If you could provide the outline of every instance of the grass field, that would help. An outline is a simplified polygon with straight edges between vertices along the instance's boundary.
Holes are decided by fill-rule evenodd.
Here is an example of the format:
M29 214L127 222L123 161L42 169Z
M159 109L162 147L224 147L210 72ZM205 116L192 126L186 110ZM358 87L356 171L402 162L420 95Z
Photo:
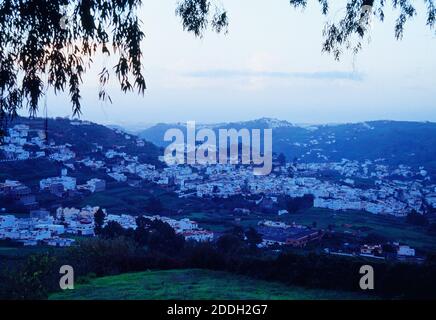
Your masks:
M223 300L257 299L266 300L282 299L289 300L368 299L369 296L353 293L308 289L297 287L291 287L276 283L257 280L222 272L194 269L184 270L152 271L145 272L124 274L93 279L89 283L78 285L75 289L53 294L48 299L55 300L95 300L118 299L137 300L147 299L154 300L172 299L181 300L200 300L204 299Z

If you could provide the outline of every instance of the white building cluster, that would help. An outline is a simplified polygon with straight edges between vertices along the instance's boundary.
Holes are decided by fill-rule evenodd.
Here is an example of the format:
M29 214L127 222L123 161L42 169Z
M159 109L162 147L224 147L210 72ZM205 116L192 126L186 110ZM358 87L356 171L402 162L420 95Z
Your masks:
M58 208L56 212L56 220L65 225L66 231L67 233L72 234L84 236L94 236L94 216L97 211L100 207L92 207L88 206L81 209L71 208Z
M337 162L327 162L320 153L319 145L320 141L314 140L310 141L311 153L319 153L320 163L289 163L275 166L273 173L267 176L254 176L252 167L226 164L219 164L206 166L196 165L190 166L186 165L170 166L159 170L154 165L139 162L138 157L127 153L128 148L123 145L113 145L106 149L101 145L93 142L91 155L78 159L73 146L68 143L57 145L53 142L48 144L45 140L45 133L41 130L34 130L23 124L18 124L8 130L8 134L0 148L5 157L2 161L15 161L46 156L49 160L60 162L71 170L75 170L80 165L107 175L110 179L110 183L131 183L141 181L153 182L164 187L173 188L180 197L227 198L236 195L255 195L301 197L307 194L314 195L314 207L336 210L352 210L365 211L376 214L388 214L402 217L414 209L422 214L427 206L436 207L436 186L431 183L426 169L422 167L413 168L403 165L392 167L385 165L383 159L359 161L344 160ZM64 170L60 176L43 178L39 184L41 190L47 190L55 194L62 195L65 191L86 190L90 192L98 192L106 189L106 180L94 178L81 185ZM134 139L119 130L114 130L136 147L146 145L139 139ZM329 144L335 144L335 135L324 137ZM85 126L90 124L82 121L72 121L71 125ZM326 178L321 174L325 172L332 173L333 177Z
M74 239L66 238L62 236L66 231L64 226L57 223L53 217L47 214L45 217L33 218L17 218L13 215L4 215L0 216L0 240L9 240L21 243L26 246L32 246L40 244L43 244L51 246L69 246L74 243Z
M26 160L32 157L42 157L44 153L37 153L26 150L26 146L33 146L31 145L40 146L42 139L38 137L33 138L31 141L28 141L29 130L30 132L29 126L22 124L18 124L13 127L8 129L8 135L4 139L4 144L0 146L0 150L2 150L5 156L5 160Z
M249 167L226 165L221 165L202 167L174 166L164 170L161 177L177 178L172 180L177 187L180 196L215 197L226 198L233 195L256 194L264 194L272 196L285 195L292 197L301 197L307 194L312 194L315 199L315 207L337 210L361 210L376 214L389 214L399 216L403 216L414 210L423 214L425 206L435 207L436 201L435 185L429 185L425 178L427 173L421 168L415 173L410 167L400 166L392 171L388 167L368 160L363 163L344 160L338 163L324 163L288 164L268 176L254 176ZM320 173L327 170L337 172L339 178L335 180L325 180L318 177ZM355 179L367 179L368 187L363 188L356 185ZM407 177L419 175L423 180L407 179L394 179L400 176ZM286 173L290 170L296 173L292 178ZM193 168L197 169L194 173L190 173Z
M62 186L63 190L66 191L71 190L75 190L77 185L76 182L76 178L71 177L67 176L67 171L63 169L61 176L57 177L52 177L40 180L40 189L43 190L49 190L54 187L57 186Z

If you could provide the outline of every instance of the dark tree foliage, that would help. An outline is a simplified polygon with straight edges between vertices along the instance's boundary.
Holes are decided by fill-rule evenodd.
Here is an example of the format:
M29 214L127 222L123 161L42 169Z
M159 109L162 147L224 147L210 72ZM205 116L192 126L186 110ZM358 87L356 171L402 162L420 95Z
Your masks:
M93 56L99 53L107 55L113 54L117 56L117 63L113 68L123 91L130 91L135 88L142 93L146 87L141 68L141 59L142 55L140 44L144 36L137 15L137 9L141 2L140 0L119 0L113 1L93 0L4 0L0 4L0 48L0 89L1 93L0 114L3 118L7 115L14 115L23 104L27 105L31 114L35 114L41 97L44 93L46 87L53 87L55 92L69 90L74 115L80 114L80 85L84 74L91 64ZM108 98L103 87L109 79L110 69L102 68L99 79L101 87L99 95L103 99Z
M312 208L314 204L314 196L310 194L307 194L302 197L298 197L289 199L287 202L287 209L289 213L295 213L301 210L304 210Z
M136 218L136 221L137 227L134 232L134 238L135 242L142 246L146 245L147 244L148 236L148 230L151 226L153 222L149 219L142 216L140 216Z
M421 226L427 226L429 223L428 219L424 216L425 215L420 214L414 210L413 210L407 215L406 219L407 223L414 225Z
M230 233L226 233L220 237L217 241L217 247L220 252L223 252L228 254L232 254L239 251L242 248L243 244L243 240L239 237L234 234Z
M107 224L101 231L100 235L105 238L112 239L116 239L114 238L120 237L126 234L127 230L124 229L118 222L114 221L111 221L107 223Z
M417 1L407 0L347 0L343 17L337 22L327 23L324 30L324 34L325 40L323 44L323 51L333 54L338 61L343 49L349 49L356 53L362 48L362 41L368 32L368 20L373 16L381 21L384 21L386 6L390 3L394 10L398 11L398 16L395 23L394 30L395 38L399 40L403 38L405 23L417 14L416 5ZM434 28L436 19L436 8L434 0L422 0L426 6L427 24L431 30ZM322 15L327 15L329 12L329 4L334 2L331 0L318 0L321 6ZM290 0L290 4L296 8L305 8L309 0Z
M252 248L256 248L256 246L262 242L262 237L257 231L257 230L252 227L250 227L245 233L246 238L248 243Z
M56 265L56 258L48 254L30 255L23 264L10 269L1 270L0 275L0 299L15 300L29 300L46 299L48 296L48 288L52 288L55 283L58 283L58 279L53 278L53 275L58 275L58 273L52 272Z
M100 237L80 240L76 245L64 250L54 250L47 254L32 256L26 259L14 256L4 267L0 266L0 299L44 299L52 292L59 291L59 267L66 264L74 267L74 272L77 283L93 277L155 269L204 268L225 271L270 281L276 281L289 285L313 288L351 291L362 293L359 283L361 275L358 271L363 264L368 263L367 259L334 256L314 253L305 254L289 252L283 252L277 256L260 250L246 250L249 240L244 241L240 236L240 230L232 230L222 236L217 243L206 243L184 242L183 237L177 236L169 225L160 221L152 221L149 229L150 237L145 246L134 241L131 234L126 230L126 235L112 239ZM430 255L424 264L403 263L384 261L371 261L377 280L375 289L371 294L376 298L399 299L435 299L436 269L436 259L434 255ZM384 246L384 250L395 253L395 249Z
M175 233L174 229L169 224L159 220L151 220L141 216L136 219L137 227L135 230L131 229L124 229L118 222L112 221L108 222L104 228L99 232L100 238L114 240L120 238L124 238L141 247L145 246L152 251L171 253L175 253L183 247L185 242L184 237Z
M71 99L73 115L81 115L81 93L80 88L83 76L93 63L93 58L97 55L115 56L117 63L112 67L103 67L99 75L99 99L111 101L105 89L110 77L114 73L120 84L121 90L125 92L137 90L141 95L145 91L146 85L142 69L142 60L141 41L145 38L137 12L142 0L0 0L0 137L4 135L4 130L7 121L12 117L17 115L17 111L25 105L32 116L36 114L41 97L52 87L56 93L68 90ZM227 13L212 5L210 0L183 0L177 5L176 14L181 17L183 28L200 37L209 24L214 31L221 32L227 25Z
M94 230L95 234L100 234L103 228L104 222L106 216L102 209L98 209L94 216L94 223L95 225Z
M143 216L138 216L135 221L137 225L137 227L141 229L145 229L151 226L152 222L150 219L146 218Z
M210 0L183 0L180 1L176 10L176 14L180 17L182 21L183 29L187 31L192 32L199 37L203 36L204 32L209 25L215 32L227 31L228 23L228 19L227 12L222 8L216 5L213 6Z
M183 248L185 241L184 237L176 234L173 228L168 224L162 221L158 220L153 220L148 231L148 235L146 243L150 250L155 251L161 252L165 252L170 254L174 254L178 252Z
M233 254L239 252L244 246L244 236L245 236L243 228L240 226L235 226L223 234L217 241L217 247L219 250L228 254Z

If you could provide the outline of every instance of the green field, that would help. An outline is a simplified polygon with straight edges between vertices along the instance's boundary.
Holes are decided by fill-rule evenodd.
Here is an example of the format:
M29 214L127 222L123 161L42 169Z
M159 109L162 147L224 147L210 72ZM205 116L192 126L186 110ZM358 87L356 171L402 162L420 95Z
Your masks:
M144 299L157 300L173 299L180 300L200 300L204 299L223 300L257 299L266 300L283 299L287 300L346 299L369 299L369 296L351 293L290 287L282 284L256 280L223 272L194 269L184 270L154 271L124 274L93 279L89 283L77 285L75 289L53 294L48 299L55 300L98 300L115 299L140 300Z

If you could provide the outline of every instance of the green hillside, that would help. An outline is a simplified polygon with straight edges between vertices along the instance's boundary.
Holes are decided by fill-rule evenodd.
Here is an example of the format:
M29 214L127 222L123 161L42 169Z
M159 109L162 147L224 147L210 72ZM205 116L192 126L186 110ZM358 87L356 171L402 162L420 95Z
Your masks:
M73 290L52 294L48 299L55 300L78 300L83 299L88 300L125 299L129 300L148 299L152 300L169 299L181 299L185 300L196 299L232 300L245 299L282 299L289 300L336 299L368 299L368 296L351 293L322 290L317 290L286 286L282 284L256 280L223 272L193 269L185 270L153 271L123 274L116 276L111 276L94 279L88 283L79 285Z

